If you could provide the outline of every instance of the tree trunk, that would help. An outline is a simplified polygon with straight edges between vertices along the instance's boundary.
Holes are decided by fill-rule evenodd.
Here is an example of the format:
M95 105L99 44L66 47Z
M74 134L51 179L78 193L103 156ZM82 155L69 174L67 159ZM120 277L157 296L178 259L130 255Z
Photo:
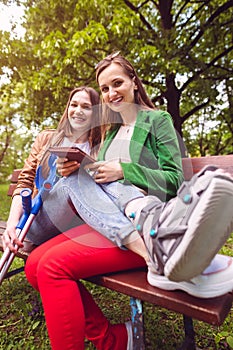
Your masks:
M161 17L162 25L164 29L170 30L172 27L172 16L171 11L172 5L174 0L159 0L158 9L160 13Z
M8 148L10 145L10 139L11 141L10 133L9 135L6 129L6 136L4 144L2 148L2 151L0 153L0 165L3 160Z
M164 94L165 99L166 97L167 103L167 109L173 118L174 126L178 134L178 136L181 152L183 157L187 157L187 152L182 137L182 120L180 116L180 92L176 86L175 83L175 73L171 73L167 75L166 80L166 90Z

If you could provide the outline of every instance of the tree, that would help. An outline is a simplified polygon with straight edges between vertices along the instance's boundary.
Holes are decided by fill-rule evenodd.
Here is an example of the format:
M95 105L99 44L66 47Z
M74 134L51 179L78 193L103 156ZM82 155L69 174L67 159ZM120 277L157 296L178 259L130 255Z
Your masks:
M184 137L188 145L192 145L191 134L183 131L190 121L194 124L205 114L205 120L214 120L215 127L211 132L218 132L220 125L216 120L221 120L221 152L231 152L229 145L224 146L225 141L232 133L232 105L226 97L232 92L232 42L233 0L198 0L194 1L168 0L146 1L131 0L107 0L103 2L99 0L83 0L79 2L72 0L65 2L58 0L27 0L22 2L26 9L24 26L26 31L24 38L19 39L2 33L0 63L2 70L7 68L10 81L7 85L2 85L1 90L7 95L13 95L18 101L18 114L21 121L27 126L36 125L42 127L55 124L60 117L70 89L81 84L88 84L95 87L95 64L112 51L119 50L133 62L142 80L155 103L167 109L172 115L175 127L180 134L184 133ZM212 147L207 147L209 152L220 151L217 138ZM200 143L197 154L206 153ZM221 102L218 98L226 99L225 106L221 106Z
M22 167L25 159L29 151L32 140L32 134L27 131L26 136L25 133L26 129L23 130L19 128L20 124L17 117L17 104L12 98L10 102L8 99L8 95L6 93L6 97L2 96L0 103L0 136L1 134L0 143L0 175L1 183L3 179L7 179L8 175L12 173L13 169Z

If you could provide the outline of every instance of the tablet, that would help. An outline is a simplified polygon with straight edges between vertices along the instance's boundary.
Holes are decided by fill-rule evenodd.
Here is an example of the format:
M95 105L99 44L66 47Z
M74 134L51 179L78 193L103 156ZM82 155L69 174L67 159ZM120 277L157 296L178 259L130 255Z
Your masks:
M96 160L79 148L77 147L62 147L56 146L58 147L53 146L55 147L50 147L49 150L51 153L57 155L57 156L62 158L66 158L71 161L77 161L78 163L82 163L84 160L86 164L95 162Z

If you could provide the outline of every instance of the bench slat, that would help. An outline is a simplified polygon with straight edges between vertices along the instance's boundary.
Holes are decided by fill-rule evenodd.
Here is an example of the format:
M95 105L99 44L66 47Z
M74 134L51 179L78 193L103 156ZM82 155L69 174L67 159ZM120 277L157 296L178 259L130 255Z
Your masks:
M0 233L3 233L6 227L6 222L4 221L0 221Z
M8 196L12 196L13 193L16 187L18 179L18 177L21 171L21 169L16 169L14 170L13 171L13 172L11 176L11 180L10 180L11 182L9 186L7 194Z
M13 183L17 183L18 177L21 171L21 169L14 169L11 177L11 182Z
M96 284L139 299L148 302L175 312L184 314L195 319L206 322L213 325L221 325L229 312L233 301L233 293L228 293L222 296L214 298L204 299L193 297L182 291L167 291L149 285L146 278L147 273L144 269L136 270L132 270L114 273L103 276L95 276L87 279L87 280Z
M190 180L193 175L194 174L200 171L204 166L209 165L215 165L227 171L232 174L233 174L233 155L226 155L222 156L210 156L204 157L184 158L182 160L183 169L185 180Z
M17 184L15 183L11 183L9 186L7 194L8 196L12 196Z

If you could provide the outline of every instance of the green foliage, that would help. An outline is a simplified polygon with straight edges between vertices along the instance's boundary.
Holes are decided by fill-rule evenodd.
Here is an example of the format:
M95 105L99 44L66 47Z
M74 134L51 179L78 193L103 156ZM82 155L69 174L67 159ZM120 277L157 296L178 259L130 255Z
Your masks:
M27 131L26 135L20 133L15 130L10 130L10 132L6 126L6 129L2 132L1 137L2 141L0 141L0 159L2 154L2 159L0 162L0 183L2 183L9 179L9 177L12 173L15 168L19 169L23 167L24 162L30 151L33 138L34 137L31 132Z
M25 349L29 350L34 349L41 349L46 350L50 349L41 303L36 292L26 282L23 273L14 277L10 280L4 281L3 285L1 285L1 315L2 315L0 323L0 349ZM20 267L21 263L18 259L15 259L13 268Z
M77 85L87 84L96 87L94 65L101 59L114 50L120 50L134 65L153 100L158 106L162 104L171 113L177 131L183 134L190 154L224 154L232 152L231 138L233 133L232 118L232 51L232 31L233 5L231 0L185 1L174 1L160 0L156 3L152 1L107 0L103 2L98 0L84 0L80 2L72 0L67 2L50 0L18 0L25 8L24 24L25 34L22 38L6 32L0 32L0 75L6 77L0 88L4 103L0 107L4 130L0 129L1 138L5 139L4 132L10 134L16 129L16 119L29 129L34 128L39 129L56 125L64 109L69 91ZM205 122L202 132L198 122L204 118ZM196 127L194 138L192 125Z
M10 205L11 203L11 199L8 195L7 197L7 193L9 186L9 184L3 184L5 185L0 185L0 196L1 204L0 217L0 221L6 221L8 217Z
M188 140L187 142L190 155L195 156L203 156L227 154L231 154L233 150L232 137L232 129L233 125L231 119L230 114L228 109L215 109L211 107L206 108L200 113L195 116L190 117L186 122L183 134L184 140Z

